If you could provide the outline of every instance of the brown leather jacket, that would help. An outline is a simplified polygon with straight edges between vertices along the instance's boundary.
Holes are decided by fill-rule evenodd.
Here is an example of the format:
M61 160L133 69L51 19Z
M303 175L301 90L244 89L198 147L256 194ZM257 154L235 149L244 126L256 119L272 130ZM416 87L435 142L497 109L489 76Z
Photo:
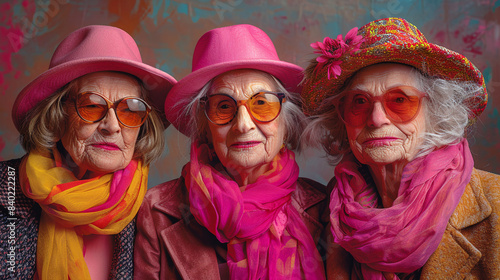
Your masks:
M413 277L423 279L500 279L500 175L474 169L470 181L465 190L458 205L450 219L439 246L426 263ZM337 245L333 244L330 250L327 263L327 279L350 279L350 268L352 264L352 257Z
M180 178L175 180L161 184L151 189L147 193L138 215L137 222L137 233L135 242L134 259L135 264L134 279L221 279L225 273L219 270L219 262L224 246L205 228L198 224L190 212L184 180ZM299 178L296 190L292 197L292 203L298 210L315 241L319 239L325 225L320 218L324 211L328 209L328 202L325 187L315 181Z

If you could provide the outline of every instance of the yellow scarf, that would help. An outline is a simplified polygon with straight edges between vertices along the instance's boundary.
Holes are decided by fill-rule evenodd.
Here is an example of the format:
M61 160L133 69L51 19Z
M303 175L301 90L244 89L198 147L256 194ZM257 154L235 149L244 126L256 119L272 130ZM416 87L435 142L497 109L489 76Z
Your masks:
M142 162L133 160L125 169L108 174L85 180L78 180L71 171L63 167L58 153L55 149L53 154L47 155L32 151L23 161L21 168L21 186L25 195L38 203L42 209L37 245L37 271L39 279L60 279L64 280L91 279L83 255L83 242L82 235L96 234L107 235L118 234L135 216L139 209L147 189L147 178L149 167L143 166Z

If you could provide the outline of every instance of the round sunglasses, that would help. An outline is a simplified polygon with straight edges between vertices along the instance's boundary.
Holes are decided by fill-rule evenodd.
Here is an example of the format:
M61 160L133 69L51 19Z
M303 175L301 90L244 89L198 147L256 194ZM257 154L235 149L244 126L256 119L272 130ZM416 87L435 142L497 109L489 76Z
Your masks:
M361 90L350 90L343 93L343 97L340 98L336 106L340 117L345 124L354 127L359 127L365 125L369 117L372 113L375 102L380 101L388 119L395 123L404 123L412 121L416 116L420 110L422 98L426 97L426 94L421 92L415 88L410 86L398 86L388 90L382 95L375 97Z
M285 93L263 92L258 92L246 100L241 100L237 101L229 95L220 93L211 95L202 99L201 101L205 108L205 114L212 123L219 125L225 125L231 122L236 115L240 106L244 105L247 109L253 119L263 123L270 122L277 118L281 111L281 104L286 101Z
M149 113L153 109L143 100L136 97L126 97L116 101L112 102L105 97L95 92L82 92L77 95L75 101L75 106L78 116L83 120L90 123L95 123L101 121L107 114L110 108L113 108L118 121L123 125L127 127L133 128L141 126L145 121Z

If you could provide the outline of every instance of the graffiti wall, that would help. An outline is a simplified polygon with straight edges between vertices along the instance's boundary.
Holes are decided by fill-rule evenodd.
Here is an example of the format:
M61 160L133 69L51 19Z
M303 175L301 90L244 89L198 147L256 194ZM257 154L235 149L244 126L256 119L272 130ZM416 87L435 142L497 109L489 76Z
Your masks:
M430 41L464 54L484 73L489 93L489 103L469 139L477 167L500 174L500 0L326 0L248 0L136 0L126 1L118 0L96 1L45 0L27 1L1 1L0 8L0 95L0 161L22 156L24 152L19 143L19 135L11 120L11 109L16 96L24 86L47 69L52 54L59 42L73 30L91 24L112 25L123 29L133 36L140 48L144 62L166 71L179 80L191 71L191 57L198 38L204 33L213 28L242 23L252 24L264 30L274 42L281 59L292 62L304 67L313 56L310 43L321 40L326 36L335 37L339 34L344 34L354 26L361 26L375 19L387 17L402 17L417 26ZM149 186L178 177L184 164L189 160L189 149L186 138L171 126L165 132L167 142L162 158L152 166ZM310 148L298 157L302 176L309 177L325 183L333 176L333 167L328 165L322 151Z

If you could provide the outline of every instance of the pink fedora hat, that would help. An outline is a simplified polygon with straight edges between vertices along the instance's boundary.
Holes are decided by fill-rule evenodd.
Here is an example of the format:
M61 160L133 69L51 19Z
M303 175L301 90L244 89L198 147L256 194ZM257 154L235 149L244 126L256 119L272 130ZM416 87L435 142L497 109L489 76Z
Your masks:
M71 81L86 74L101 71L117 71L130 74L142 80L144 85L148 92L153 105L164 104L165 97L176 81L172 76L158 69L143 63L137 44L129 34L118 28L109 26L91 25L77 30L68 35L59 45L55 51L50 62L49 69L36 78L21 91L17 97L13 107L12 116L15 126L19 130L21 122L29 111L35 107L40 101L46 98ZM155 106L159 110L163 113L163 106Z
M293 92L300 92L299 84L303 77L303 68L294 64L280 60L273 43L266 33L257 27L246 24L241 24L213 29L207 32L199 39L195 48L192 63L192 72L178 82L172 89L165 102L165 110L167 119L182 133L187 134L187 120L181 116L186 100L190 100L205 84L215 77L230 70L241 69L254 69L266 72L279 79L286 89Z

